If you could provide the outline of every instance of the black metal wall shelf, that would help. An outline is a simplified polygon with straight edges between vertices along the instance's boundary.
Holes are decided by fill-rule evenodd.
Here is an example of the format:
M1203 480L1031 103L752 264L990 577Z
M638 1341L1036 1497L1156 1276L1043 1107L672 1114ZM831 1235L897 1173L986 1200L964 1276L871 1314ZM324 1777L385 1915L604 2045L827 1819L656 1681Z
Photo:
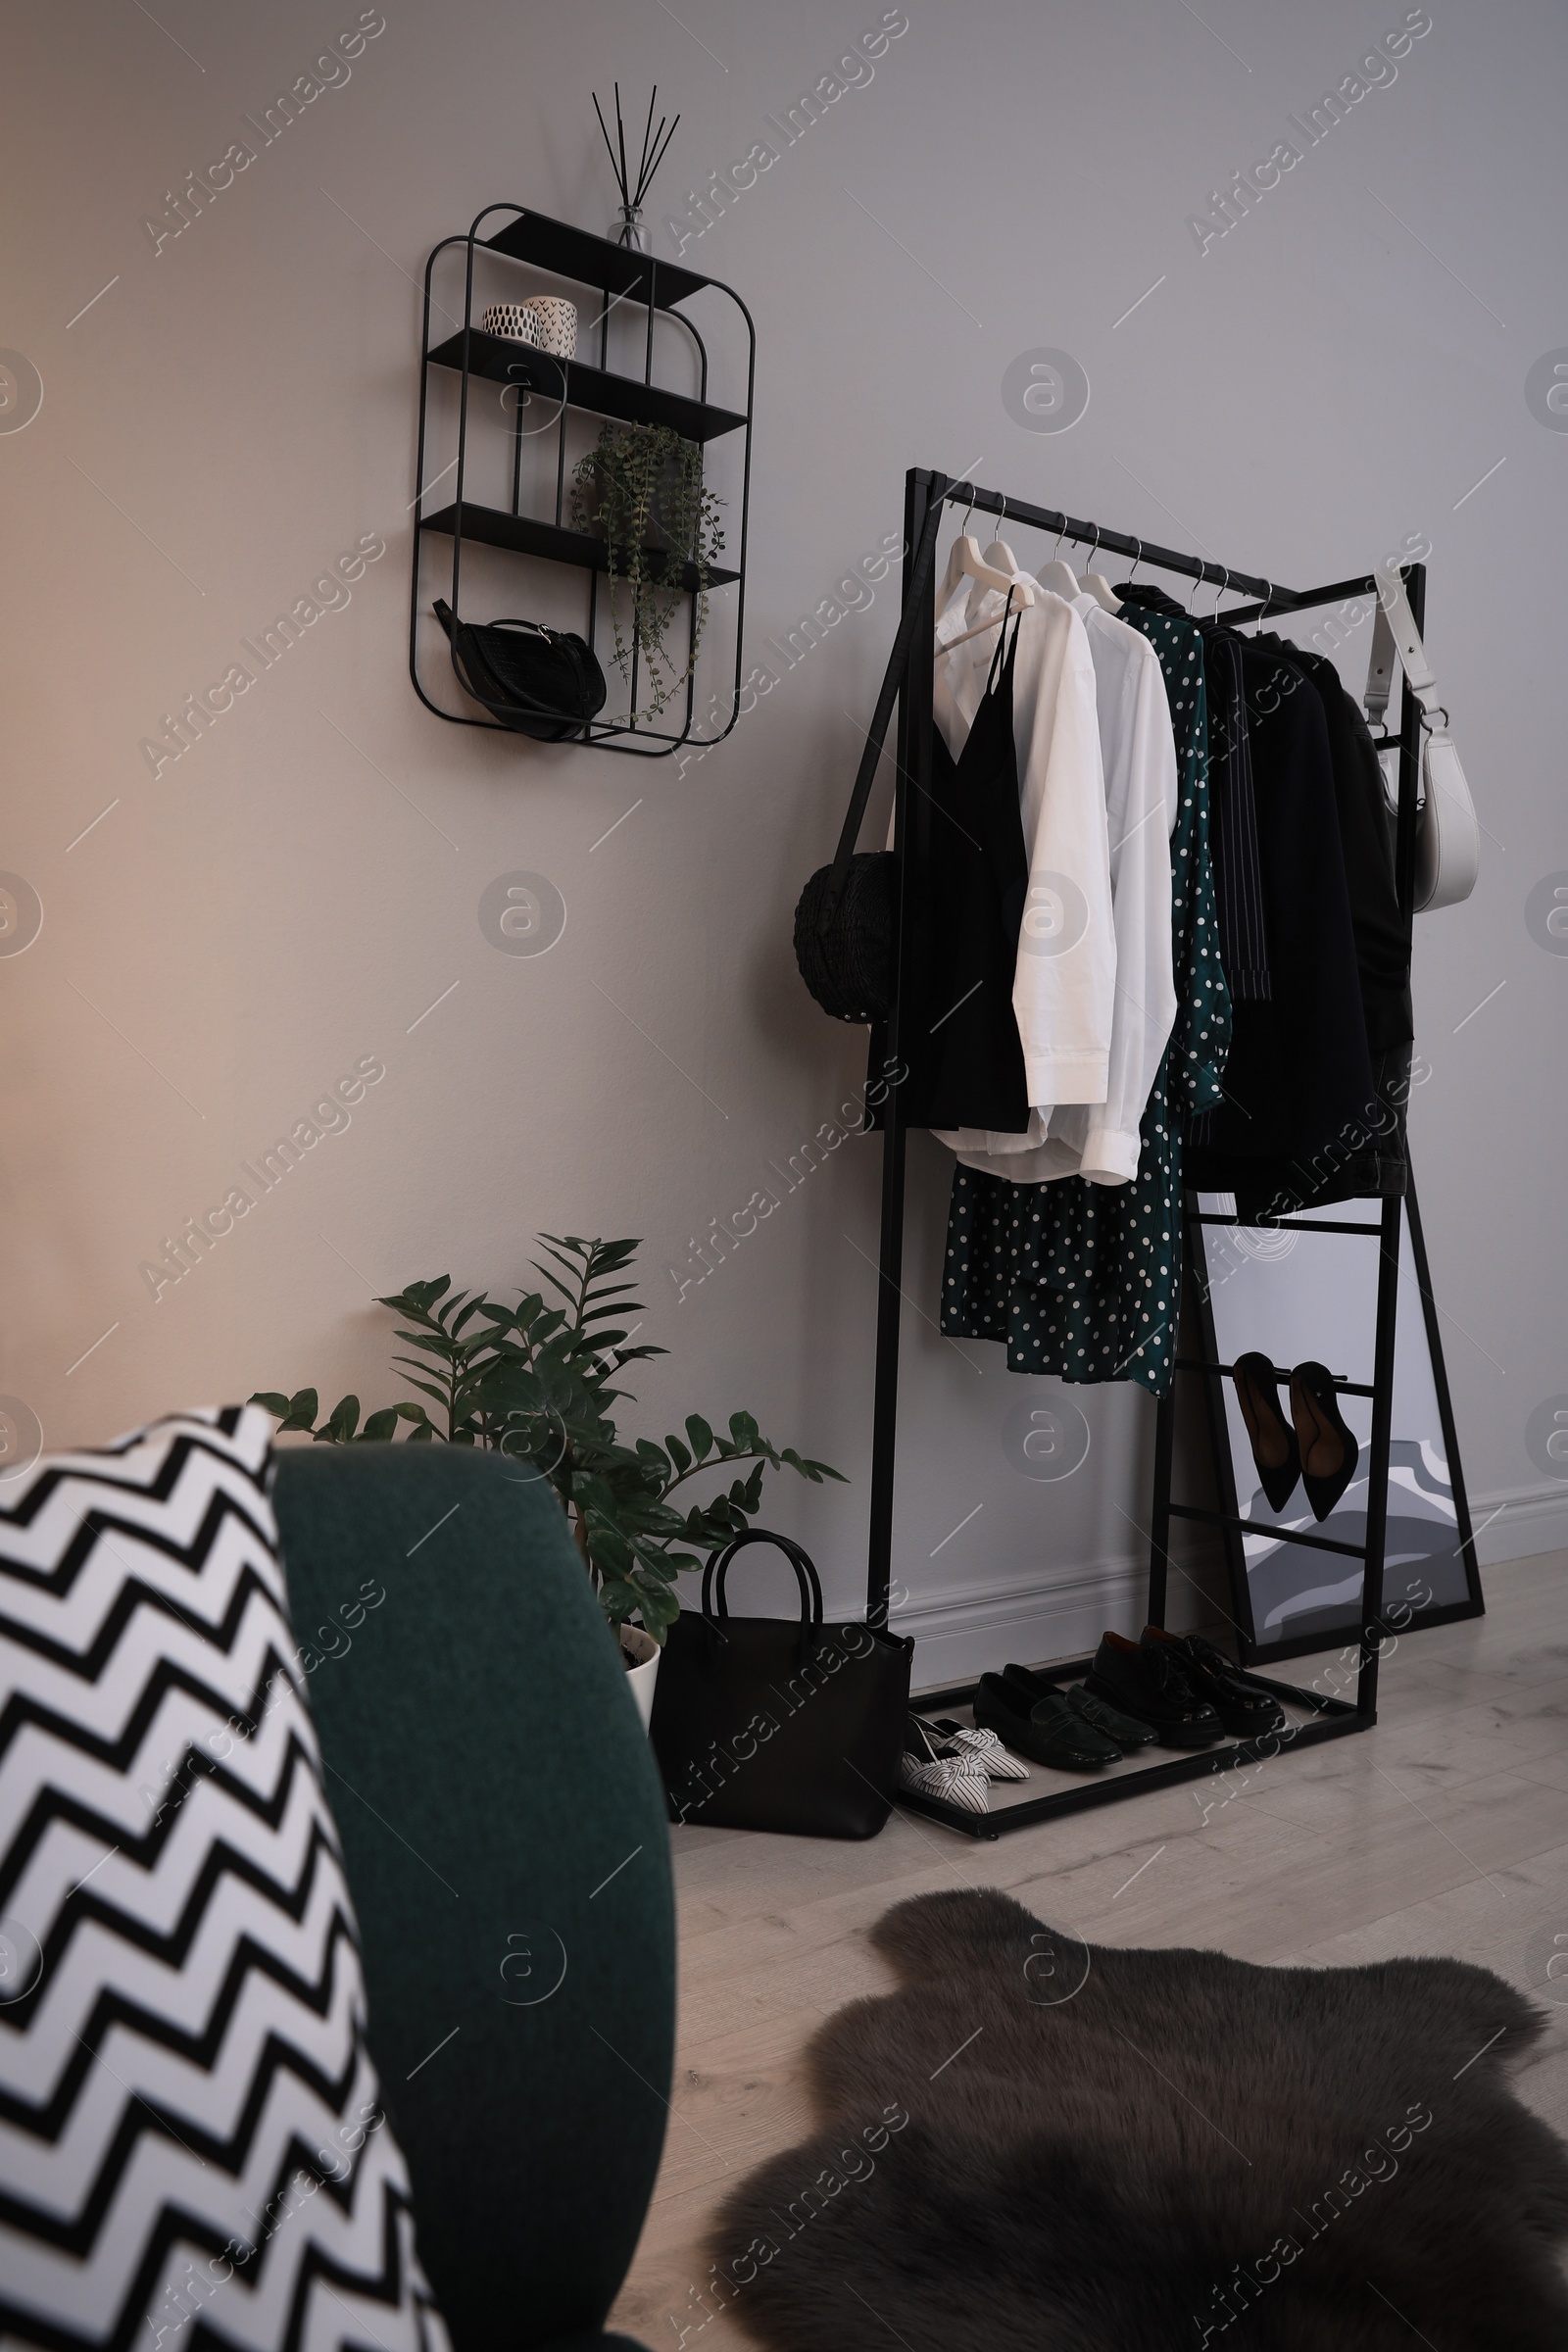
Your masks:
M420 564L427 533L451 541L449 604L462 616L460 596L464 546L473 544L583 570L588 583L585 636L593 645L599 618L599 579L611 571L608 542L571 527L565 517L567 418L582 413L635 425L663 425L704 448L737 432L744 435L736 569L710 566L705 579L689 562L672 581L666 550L644 548L645 576L688 594L687 660L695 648L699 596L707 590L736 585L734 668L726 724L702 738L705 745L723 739L737 721L743 665L744 611L756 338L750 313L732 287L513 204L485 207L464 236L448 237L431 252L425 274L417 467L410 638L410 676L425 708L449 723L489 728L525 743L495 720L442 708L425 689L419 674L420 618L430 612ZM591 289L603 299L582 332L599 329L598 360L564 359L485 331L474 319L476 256L526 266L535 275ZM464 496L470 456L471 386L477 381L516 387L512 418L513 487L510 510ZM702 333L677 306L708 289L726 296L740 314L747 334L746 406L740 411L708 401L709 352ZM679 732L637 718L638 656L633 649L627 718L591 721L567 740L643 757L667 757L693 737L696 672L685 679ZM553 514L544 517L520 512L524 403L543 403L556 457ZM432 279L439 257L458 245L466 248L464 318L457 331L431 346ZM427 463L431 368L455 372L460 383L455 458L432 472ZM661 316L683 329L698 369L696 396L654 382L655 326ZM610 317L630 303L646 316L641 375L609 367ZM425 497L456 472L448 503L426 512ZM514 215L494 235L480 237L480 227L497 213Z
M616 372L604 370L575 359L566 361L479 329L470 329L467 337L468 374L539 393L545 400L564 399L566 406L623 421L668 425L687 439L703 444L747 426L747 416ZM460 331L428 354L429 364L463 370L465 338Z
M672 263L660 261L589 232L520 207L495 206L486 211L514 211L518 218L483 241L489 251L531 263L550 273L595 287L606 295L626 298L669 311L714 281Z
M461 512L453 505L425 518L423 528L603 573L609 568L609 549L604 539L521 515L466 502ZM644 562L652 577L662 578L668 563L667 551L653 547L643 549ZM738 581L740 573L714 566L708 569L708 586L714 587ZM700 587L697 566L688 563L681 567L680 586L691 593Z

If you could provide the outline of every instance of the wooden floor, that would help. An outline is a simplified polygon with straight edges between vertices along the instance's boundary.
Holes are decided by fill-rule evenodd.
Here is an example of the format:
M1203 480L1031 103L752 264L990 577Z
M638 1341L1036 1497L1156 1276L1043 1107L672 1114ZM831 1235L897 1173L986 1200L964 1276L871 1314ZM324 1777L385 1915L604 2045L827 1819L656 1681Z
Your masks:
M1523 2097L1568 2135L1568 1962L1546 1983L1554 1934L1568 1954L1568 1553L1490 1569L1487 1617L1403 1639L1383 1666L1379 1723L1372 1732L1261 1766L1241 1794L1200 1783L1041 1825L982 1845L902 1812L868 1844L681 1828L672 1833L679 1910L680 2015L675 2078L663 2163L636 2261L610 2323L658 2352L677 2352L683 2335L703 2352L737 2352L746 2340L721 2311L710 2319L696 2294L709 2270L700 2245L716 2201L760 2159L791 2144L809 2128L798 2060L815 2026L852 1997L890 1988L891 1978L866 1945L866 1928L898 1898L957 1885L1004 1887L1044 1919L1104 1944L1215 1946L1260 1963L1345 1964L1396 1955L1450 1954L1487 1965L1550 2004L1551 2031L1517 2081ZM1326 1660L1299 1660L1283 1674L1307 1680Z

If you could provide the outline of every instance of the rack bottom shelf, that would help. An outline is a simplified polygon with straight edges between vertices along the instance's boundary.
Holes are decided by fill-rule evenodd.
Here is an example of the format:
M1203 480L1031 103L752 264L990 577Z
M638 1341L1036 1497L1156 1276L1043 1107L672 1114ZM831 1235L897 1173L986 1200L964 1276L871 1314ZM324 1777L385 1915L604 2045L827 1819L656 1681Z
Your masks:
M1003 1834L1044 1821L1148 1792L1254 1766L1326 1741L1372 1729L1377 1713L1280 1684L1271 1684L1288 1717L1285 1733L1162 1756L1159 1762L1141 1764L1130 1761L1088 1775L1073 1775L1030 1762L1031 1783L992 1784L992 1810L979 1816L943 1800L900 1788L895 1806L933 1819L975 1839L994 1841ZM911 1696L911 1711L917 1715L949 1714L966 1707L973 1694L973 1684ZM1051 1669L1052 1679L1063 1684L1086 1675L1093 1661L1088 1658ZM1043 1777L1050 1785L1043 1793L1034 1787Z

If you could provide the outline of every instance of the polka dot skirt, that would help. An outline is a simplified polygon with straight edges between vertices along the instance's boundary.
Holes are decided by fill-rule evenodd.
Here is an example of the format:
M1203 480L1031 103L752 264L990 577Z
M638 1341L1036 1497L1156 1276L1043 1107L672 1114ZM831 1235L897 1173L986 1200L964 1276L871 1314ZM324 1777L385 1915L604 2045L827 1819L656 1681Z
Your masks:
M1177 1018L1141 1122L1141 1153L1136 1179L1119 1187L1093 1186L1078 1177L1021 1186L960 1166L956 1171L947 1237L940 1327L947 1335L1004 1341L1009 1369L1088 1383L1129 1379L1161 1396L1168 1392L1174 1355L1181 1268L1181 1139L1184 1120L1218 1103L1231 1032L1231 1004L1221 963L1209 837L1206 702L1200 634L1190 620L1127 604L1119 616L1151 639L1161 661L1177 747L1180 802L1171 844L1174 968L1178 1000Z

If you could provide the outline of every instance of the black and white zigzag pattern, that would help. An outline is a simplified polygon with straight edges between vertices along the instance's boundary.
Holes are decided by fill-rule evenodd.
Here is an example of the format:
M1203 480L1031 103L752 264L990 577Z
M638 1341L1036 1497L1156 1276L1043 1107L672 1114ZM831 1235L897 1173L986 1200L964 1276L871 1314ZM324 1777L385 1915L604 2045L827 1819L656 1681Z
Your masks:
M288 1612L268 1491L271 1420L254 1407L195 1412L157 1424L102 1451L52 1456L0 1488L0 2327L57 2352L202 2352L204 2340L260 2352L326 2352L348 2343L399 2352L445 2352L445 2333L416 2260L408 2180L368 2054L358 1935Z

